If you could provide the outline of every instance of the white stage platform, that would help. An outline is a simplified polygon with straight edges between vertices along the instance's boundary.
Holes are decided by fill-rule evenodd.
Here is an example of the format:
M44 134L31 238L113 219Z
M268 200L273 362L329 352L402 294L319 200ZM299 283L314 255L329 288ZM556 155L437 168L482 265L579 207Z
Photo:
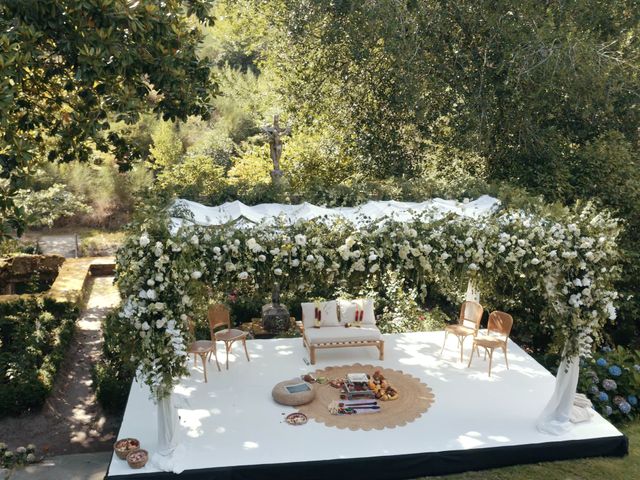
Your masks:
M553 392L555 378L513 342L509 346L510 371L506 369L501 353L496 351L491 378L487 374L487 362L475 357L471 368L459 362L455 341L451 339L442 357L438 356L443 340L443 332L385 335L385 361L379 361L376 348L345 348L319 351L316 366L306 365L307 353L300 338L247 341L252 362L248 362L239 348L228 369L218 373L214 361L208 365L208 383L204 383L201 366L192 370L176 389L175 400L180 418L179 445L175 457L175 472L183 472L178 478L239 479L295 478L303 474L305 479L390 479L449 473L523 463L594 456L621 456L627 454L627 438L597 413L591 422L576 425L571 432L562 436L545 435L536 430L535 421ZM424 415L405 426L382 430L354 431L329 427L312 420L304 426L289 426L283 418L296 409L276 404L271 397L271 389L276 383L322 368L354 363L371 364L403 371L419 378L431 388L436 401ZM149 399L148 390L133 382L119 437L136 437L151 454L156 449L156 408ZM141 470L132 470L114 455L106 479L169 478L176 474L158 471L151 462ZM469 341L464 356L469 355Z

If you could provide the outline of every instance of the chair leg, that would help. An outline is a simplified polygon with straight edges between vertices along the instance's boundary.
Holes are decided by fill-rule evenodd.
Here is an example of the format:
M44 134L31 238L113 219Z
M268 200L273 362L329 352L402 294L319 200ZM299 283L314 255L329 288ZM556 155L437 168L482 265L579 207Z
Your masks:
M447 338L448 336L448 331L445 330L445 335L442 348L440 354L441 357L443 352L443 351L445 347Z
M218 371L220 372L221 370L217 356L217 348L215 343L213 344L213 348L210 352L210 355L213 355L215 358L216 363Z
M463 336L462 337L458 336L458 341L460 349L460 361L462 364L463 360L463 350L464 340L467 338Z
M207 377L206 361L205 360L207 354L206 352L202 354L200 354L203 366L204 378L206 384L208 382Z
M379 353L380 354L379 357L380 360L384 360L384 341L379 341L378 345Z
M246 338L243 338L243 345L246 356L248 361L250 361L250 359L247 348L246 343Z
M507 349L506 344L504 347L503 345L503 350L505 358L505 362L506 362L507 369L509 369L508 358L507 353Z
M487 349L489 353L489 371L488 375L490 378L491 374L492 362L492 358L494 350L493 348L489 349L491 350Z
M229 368L229 355L231 344L225 341L226 359L226 370L230 369Z
M477 348L477 345L473 344L472 346L471 355L468 364L467 368L469 368L472 362L474 354L474 352Z

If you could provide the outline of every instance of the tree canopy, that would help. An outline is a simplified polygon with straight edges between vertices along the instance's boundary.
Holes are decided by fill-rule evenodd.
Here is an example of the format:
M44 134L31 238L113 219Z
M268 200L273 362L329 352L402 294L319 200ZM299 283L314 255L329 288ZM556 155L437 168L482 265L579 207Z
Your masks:
M143 111L152 110L166 119L185 119L192 114L206 118L209 114L209 101L216 85L210 81L210 64L198 56L198 48L203 36L199 25L211 23L211 0L168 0L161 2L149 0L8 0L0 3L0 111L0 178L9 179L14 186L25 175L36 157L41 156L57 161L86 160L93 149L113 152L120 165L125 168L136 154L116 132L109 130L111 121L136 122ZM3 193L4 216L11 203Z

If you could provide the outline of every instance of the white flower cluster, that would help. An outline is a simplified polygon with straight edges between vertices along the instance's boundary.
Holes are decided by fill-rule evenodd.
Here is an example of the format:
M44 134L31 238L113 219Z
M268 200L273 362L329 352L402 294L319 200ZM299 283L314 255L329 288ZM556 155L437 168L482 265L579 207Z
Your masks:
M258 288L276 281L311 297L318 291L328 291L337 284L376 285L383 271L390 269L412 279L416 291L425 294L427 285L433 285L450 298L460 298L460 289L470 277L495 298L499 295L495 285L508 282L513 290L536 292L545 304L540 310L539 322L564 337L570 353L589 354L604 323L615 318L616 293L612 286L618 272L617 223L590 205L579 211L549 215L506 209L481 222L454 216L445 221L437 221L425 214L407 222L384 221L358 228L347 222L298 221L293 225L260 225L247 229L237 229L232 226L213 229L195 227L183 229L172 237L167 230L161 235L142 232L139 237L130 239L118 255L120 287L127 296L121 311L122 318L131 323L140 340L138 352L139 374L156 392L170 384L170 380L186 373L185 324L192 308L191 285L201 282L224 291ZM514 298L503 298L504 306L513 305Z

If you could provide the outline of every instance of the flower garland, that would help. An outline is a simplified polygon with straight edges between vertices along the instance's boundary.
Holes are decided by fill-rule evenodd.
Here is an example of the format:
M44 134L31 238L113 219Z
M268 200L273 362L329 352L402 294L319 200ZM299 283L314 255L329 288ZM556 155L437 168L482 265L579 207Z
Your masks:
M402 272L423 295L428 285L434 285L452 300L460 300L467 280L473 278L485 296L507 281L517 289L537 292L544 300L545 308L539 312L539 321L565 344L565 354L588 356L600 338L600 331L607 321L615 318L616 291L613 286L619 272L617 238L620 229L615 219L588 204L575 210L547 211L504 209L480 222L454 215L437 220L425 213L409 222L382 221L358 228L349 222L323 220L299 221L294 224L262 225L239 229L232 225L220 227L186 227L171 235L166 218L140 226L137 234L129 237L118 253L118 284L125 298L120 314L140 340L135 360L139 364L138 377L148 385L155 396L159 398L172 388L176 379L186 374L186 322L191 314L193 290L202 283L220 291L232 291L249 285L254 288L278 281L284 290L294 288L311 299L317 291L329 291L337 285L375 285L388 268Z

